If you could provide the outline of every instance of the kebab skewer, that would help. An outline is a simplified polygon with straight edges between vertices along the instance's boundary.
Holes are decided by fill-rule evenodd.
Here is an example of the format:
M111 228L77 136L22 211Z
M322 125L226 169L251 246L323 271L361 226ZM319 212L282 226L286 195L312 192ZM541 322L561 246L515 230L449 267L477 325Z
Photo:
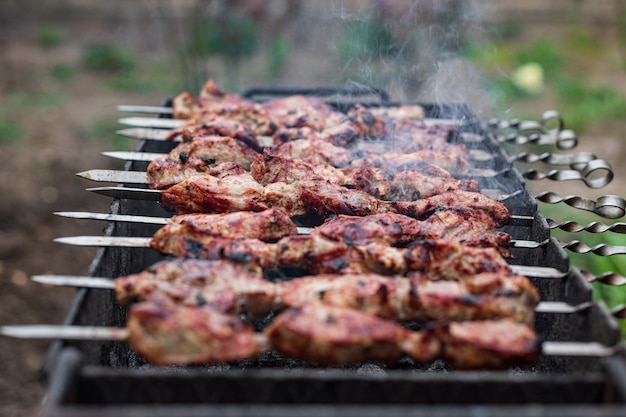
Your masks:
M32 277L36 281L46 283L61 283L114 290L118 301L123 304L132 301L148 300L155 295L164 295L181 305L196 306L208 304L224 312L232 314L247 313L250 318L262 318L270 312L303 305L310 302L321 302L332 305L354 308L379 317L403 321L410 320L479 320L509 317L516 321L532 324L534 320L534 310L540 299L537 290L526 277L505 272L476 274L461 281L434 281L420 274L414 274L407 278L385 276L371 273L338 275L328 274L296 278L286 281L270 282L260 277L260 270L225 261L178 259L162 261L139 273L113 280L88 278L78 279L65 279L52 276Z
M278 315L261 333L256 333L251 325L209 306L195 307L177 306L167 299L154 298L130 307L126 328L91 328L81 332L81 328L54 328L53 331L66 329L73 333L74 338L97 337L129 341L133 350L150 362L159 365L213 364L251 359L263 351L274 350L286 356L319 365L346 366L374 360L392 364L405 355L420 363L426 363L440 357L457 369L499 368L519 363L534 361L540 353L540 343L532 327L509 319L482 321L439 323L419 331L412 331L392 321L375 317L353 309L314 303L286 310ZM0 329L4 335L24 335L23 330L5 326Z
M200 146L196 147L186 146L184 150L177 149L166 158L160 158L152 161L148 167L145 176L138 176L135 181L148 184L151 189L164 189L176 184L192 176L203 175L221 176L239 172L238 167L251 172L252 176L263 185L275 182L291 182L303 179L322 181L328 181L334 184L358 189L383 200L414 200L457 189L469 191L479 191L477 180L457 180L446 171L434 165L421 162L411 165L405 169L398 169L392 174L383 169L363 167L340 169L324 163L313 164L300 159L277 155L266 150L263 154L238 154L237 150L238 146L232 138L210 137L202 137L190 144L210 144L210 147ZM129 176L125 173L120 173L116 181L115 172L109 172L107 181L124 182ZM88 178L96 179L92 172L77 174Z
M416 218L426 218L434 212L443 209L466 208L482 210L490 214L498 225L504 224L509 218L509 212L505 205L483 194L458 190L415 201L386 201L375 198L361 191L343 187L323 181L296 181L290 184L284 183L272 183L265 186L259 184L248 172L218 178L209 175L192 177L163 191L108 187L96 188L90 190L118 198L142 198L160 201L164 208L181 214L192 213L218 213L238 211L260 211L270 208L279 210L291 217L310 215L323 216L334 214L344 214L360 216L382 213L400 213Z

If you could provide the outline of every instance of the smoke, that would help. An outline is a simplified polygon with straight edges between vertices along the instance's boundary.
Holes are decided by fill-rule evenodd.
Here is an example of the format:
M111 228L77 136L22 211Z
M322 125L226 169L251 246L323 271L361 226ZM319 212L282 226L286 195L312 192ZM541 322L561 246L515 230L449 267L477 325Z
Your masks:
M476 66L465 57L465 51L493 35L485 24L486 18L492 14L491 6L479 1L435 0L373 0L359 3L360 7L346 10L346 2L335 2L335 12L340 25L334 48L340 62L338 82L366 84L386 89L397 101L416 101L440 104L467 104L478 117L492 114L493 104L487 90L485 80Z
M485 82L483 77L475 66L470 61L460 58L451 58L437 62L434 72L423 82L423 89L420 93L420 100L437 104L456 105L468 105L473 113L482 120L492 115L493 101L485 87Z

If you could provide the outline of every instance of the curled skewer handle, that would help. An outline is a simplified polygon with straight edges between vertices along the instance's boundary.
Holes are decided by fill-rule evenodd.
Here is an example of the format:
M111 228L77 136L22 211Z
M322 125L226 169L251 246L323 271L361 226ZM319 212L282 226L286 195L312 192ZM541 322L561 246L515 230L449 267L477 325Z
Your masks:
M538 162L542 162L549 165L568 166L573 169L583 170L588 163L598 158L591 152L582 152L570 154L562 154L547 152L539 154L535 154L527 152L522 152L510 158L509 157L510 162L534 163Z
M596 201L573 195L562 197L552 192L543 192L535 196L536 200L544 203L553 204L557 204L562 202L577 209L592 212L602 217L609 219L614 219L622 217L626 214L626 201L621 197L613 195L607 195L600 197Z
M502 121L497 119L493 119L488 122L488 126L492 129L503 135L499 140L502 142L514 143L520 145L527 144L550 145L554 145L560 150L565 150L572 149L577 146L578 142L577 135L572 130L564 129L564 124L563 119L559 113L553 110L545 111L540 121L523 121L519 119L513 119L509 121ZM555 122L552 121L556 121L556 127L552 128L546 126ZM514 132L505 135L503 131L512 131Z
M592 222L586 225L582 225L573 221L566 221L558 223L551 219L546 219L550 229L559 229L571 233L587 232L592 233L601 233L610 232L622 234L626 234L626 223L621 222L608 225L598 222Z
M626 246L618 246L603 244L599 244L591 247L584 243L578 240L573 240L569 242L561 242L561 245L563 248L578 254L583 254L592 253L596 255L603 256L607 256L620 255L626 254Z
M524 172L523 175L526 179L533 180L540 180L547 179L557 181L562 181L581 180L590 188L602 188L611 182L614 176L612 169L609 163L603 160L597 159L589 162L580 170L551 170L547 173L543 173L533 169Z
M603 273L599 275L595 275L588 271L581 271L581 273L585 279L589 282L599 282L606 285L615 286L621 286L626 285L626 277L620 274L611 271Z

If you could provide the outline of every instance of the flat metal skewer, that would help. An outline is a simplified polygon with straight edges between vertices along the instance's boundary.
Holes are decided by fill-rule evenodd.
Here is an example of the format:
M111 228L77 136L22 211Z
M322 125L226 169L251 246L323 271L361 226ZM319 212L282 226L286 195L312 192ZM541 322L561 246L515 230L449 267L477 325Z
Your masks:
M96 289L111 290L115 289L115 279L100 277L79 276L57 275L38 275L30 277L32 281L47 285L74 287L78 287ZM538 313L564 314L580 312L591 307L593 304L592 302L584 303L577 305L571 305L564 302L540 302L534 310Z
M131 117L125 117L118 119L118 123L124 125L136 127L164 129L175 129L186 126L188 124L188 120L184 119L160 118L154 117L139 117L133 116ZM460 126L466 123L462 120L450 119L425 118L420 120L424 125L429 126L445 125L448 126Z
M111 236L73 236L69 237L61 237L53 239L55 242L69 244L79 246L94 246L117 247L150 247L151 237L133 237ZM549 243L548 239L541 242L522 240L516 240L514 239L510 241L510 246L514 248L534 249L542 247ZM313 228L298 227L298 233L301 235L310 235Z
M128 151L107 151L100 153L103 155L115 159L127 161L143 161L150 162L156 159L165 157L169 154L165 152L160 153ZM470 150L467 151L472 161L483 162L489 161L492 159L492 155L482 150Z
M92 169L76 173L76 175L82 178L97 182L108 182L122 184L148 184L147 172L143 171L112 170L108 169ZM506 194L497 189L483 189L480 192L494 199L502 201L512 197L517 194Z

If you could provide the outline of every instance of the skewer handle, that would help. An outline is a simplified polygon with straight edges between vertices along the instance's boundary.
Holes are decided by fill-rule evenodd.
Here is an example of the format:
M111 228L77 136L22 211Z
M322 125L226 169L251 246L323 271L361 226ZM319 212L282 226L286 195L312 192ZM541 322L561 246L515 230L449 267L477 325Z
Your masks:
M127 328L111 327L81 326L49 325L11 325L0 327L0 334L16 338L37 339L54 339L77 340L103 340L126 341L130 337Z

